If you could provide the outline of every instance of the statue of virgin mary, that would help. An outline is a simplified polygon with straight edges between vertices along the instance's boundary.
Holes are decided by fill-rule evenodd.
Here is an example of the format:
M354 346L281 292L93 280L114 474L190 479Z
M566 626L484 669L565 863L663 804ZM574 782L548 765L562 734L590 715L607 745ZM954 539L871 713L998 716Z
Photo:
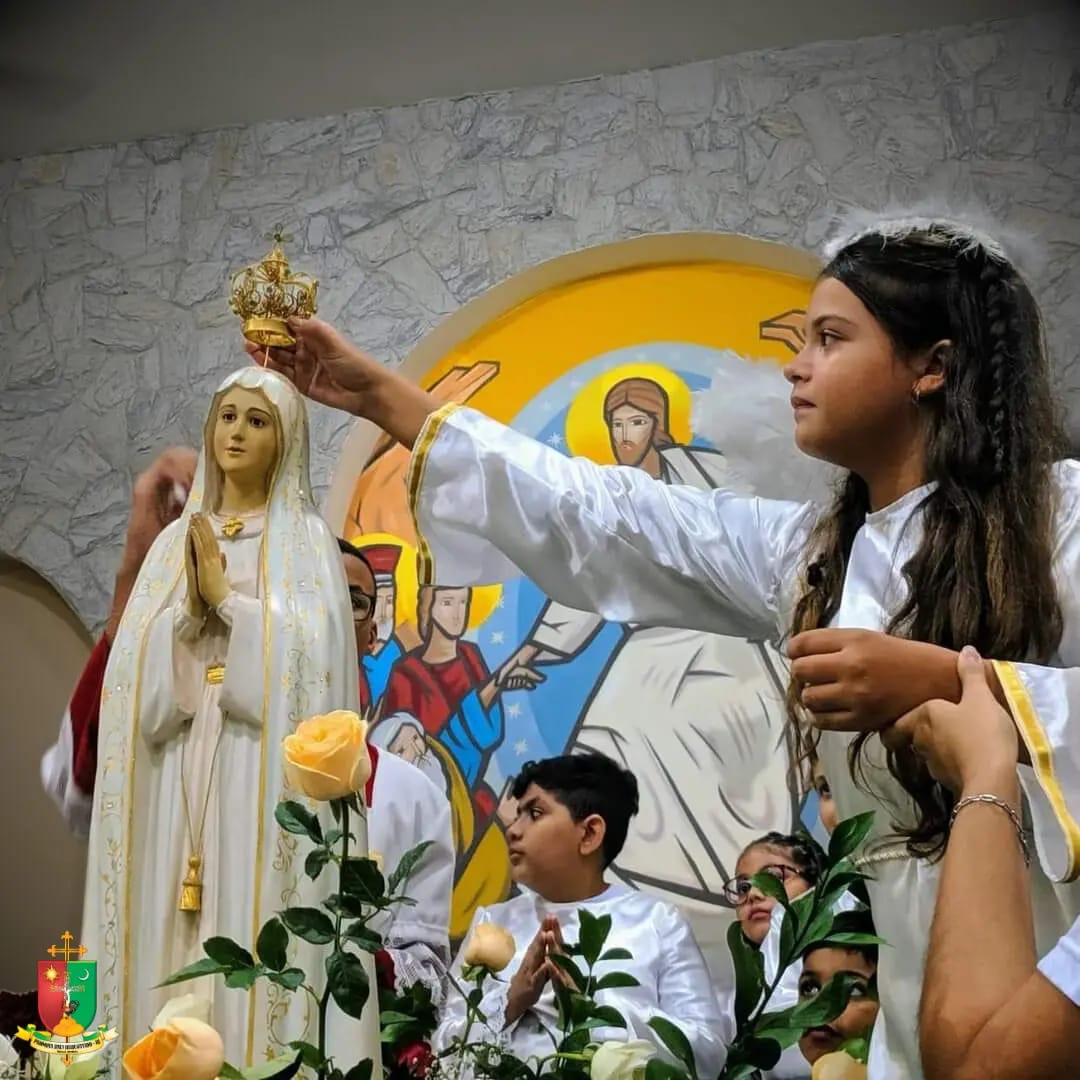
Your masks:
M292 384L268 370L250 366L227 377L212 399L196 481L182 516L160 535L143 565L110 654L101 709L98 768L87 877L83 940L98 967L99 1019L118 1029L123 1046L141 1037L167 998L190 990L210 1000L210 1021L224 1039L228 1060L240 1066L279 1052L291 1039L315 1039L309 994L289 994L261 981L249 992L226 988L221 977L155 990L169 974L203 957L202 942L220 934L252 947L263 922L284 905L317 903L314 884L303 873L303 852L275 823L274 806L286 795L281 742L302 718L336 709L358 709L358 667L348 592L335 537L315 509L310 489L307 412ZM297 940L290 961L314 976L321 971L320 953ZM377 1051L377 1028L373 1048L356 1031L351 1050Z

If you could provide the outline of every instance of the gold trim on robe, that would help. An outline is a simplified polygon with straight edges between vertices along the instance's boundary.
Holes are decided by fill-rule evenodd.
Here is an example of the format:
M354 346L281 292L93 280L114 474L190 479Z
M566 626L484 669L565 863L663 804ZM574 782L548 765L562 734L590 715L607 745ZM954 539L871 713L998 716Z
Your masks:
M1052 748L1030 695L1014 664L1001 661L994 661L994 669L1005 695L1018 730L1028 751L1034 773L1053 811L1068 847L1069 858L1068 869L1062 881L1071 882L1080 875L1080 827L1070 812L1054 767Z
M420 528L418 504L428 457L445 420L454 412L461 408L459 404L451 402L440 407L429 415L414 445L406 478L408 503L414 526L417 543L417 563L418 585L435 585L434 559L429 545Z

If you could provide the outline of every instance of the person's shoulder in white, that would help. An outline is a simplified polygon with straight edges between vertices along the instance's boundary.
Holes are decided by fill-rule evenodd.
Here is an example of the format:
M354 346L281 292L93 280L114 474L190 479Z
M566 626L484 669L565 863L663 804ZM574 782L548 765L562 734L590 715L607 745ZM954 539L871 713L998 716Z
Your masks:
M1070 929L1062 936L1054 947L1039 963L1038 968L1045 978L1076 1005L1080 1006L1080 918L1077 918Z

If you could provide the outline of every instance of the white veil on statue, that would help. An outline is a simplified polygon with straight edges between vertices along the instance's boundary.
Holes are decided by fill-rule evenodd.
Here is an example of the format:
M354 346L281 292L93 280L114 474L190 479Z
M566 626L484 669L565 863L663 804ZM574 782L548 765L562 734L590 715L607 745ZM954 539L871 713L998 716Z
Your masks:
M262 685L248 687L255 713L246 729L247 749L258 790L228 792L247 820L236 828L251 829L251 864L220 869L221 874L246 881L250 922L233 936L250 950L265 919L288 904L317 904L316 889L330 884L307 880L295 837L282 833L274 819L274 807L286 794L280 740L308 715L358 707L358 667L348 592L335 537L315 508L310 488L307 411L302 398L290 383L269 370L249 366L225 378L211 403L196 480L182 516L161 534L146 557L110 653L100 715L99 760L90 844L83 940L98 966L99 1020L117 1028L124 1047L143 1035L154 1011L150 988L164 976L160 959L143 956L133 943L146 937L147 920L169 923L172 913L146 909L141 875L168 875L181 874L184 867L156 866L154 848L170 818L152 810L161 800L163 751L148 744L138 724L156 690L144 689L156 673L146 668L146 650L156 618L186 596L185 543L192 514L217 511L222 479L213 457L213 432L222 396L235 386L260 391L269 403L277 429L278 456L269 486L262 536L258 551L256 622L247 622L249 663L243 667ZM230 1059L257 1060L293 1039L310 1038L307 994L289 995L261 980L251 992L214 987L212 993L233 995L246 1010L246 1047L225 1044ZM294 940L289 961L312 973L322 966L304 943ZM236 776L221 774L219 785L237 784Z

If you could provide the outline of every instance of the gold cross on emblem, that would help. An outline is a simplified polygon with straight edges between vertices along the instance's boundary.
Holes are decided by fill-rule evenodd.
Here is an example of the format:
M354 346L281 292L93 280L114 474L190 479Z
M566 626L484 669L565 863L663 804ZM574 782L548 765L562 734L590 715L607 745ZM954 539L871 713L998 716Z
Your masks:
M73 935L69 932L65 931L61 936L62 946L53 945L46 950L50 956L54 958L61 956L66 961L82 957L88 951L85 946L81 945L74 946L71 944L74 940Z

